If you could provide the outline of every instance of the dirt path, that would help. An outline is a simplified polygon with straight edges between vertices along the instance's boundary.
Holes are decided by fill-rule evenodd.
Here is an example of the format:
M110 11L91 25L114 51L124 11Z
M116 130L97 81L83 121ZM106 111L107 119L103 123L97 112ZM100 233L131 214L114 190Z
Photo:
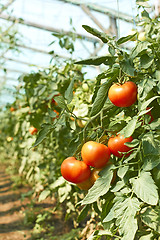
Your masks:
M29 238L30 236L30 231L24 226L23 221L23 214L22 210L23 210L27 203L26 199L22 204L21 199L21 194L28 191L29 190L24 188L12 191L12 183L9 176L5 172L5 170L2 166L0 169L0 240L24 240Z

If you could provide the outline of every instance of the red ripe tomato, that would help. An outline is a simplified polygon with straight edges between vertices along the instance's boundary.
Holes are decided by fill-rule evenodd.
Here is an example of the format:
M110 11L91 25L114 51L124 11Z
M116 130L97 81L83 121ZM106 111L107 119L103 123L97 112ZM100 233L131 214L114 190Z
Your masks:
M80 183L76 184L81 190L86 190L90 189L93 185L93 184L90 177L88 179Z
M119 136L112 137L109 139L108 144L108 148L109 148L111 153L116 156L118 157L122 157L124 154L122 153L125 153L132 149L132 148L129 147L124 144L124 143L129 142L131 142L133 140L132 136L131 136L127 138L126 138L122 135L117 135ZM118 152L123 152L121 153Z
M83 160L87 165L98 168L101 168L105 166L109 160L110 156L110 151L108 147L103 144L92 141L87 141L83 146L81 151L81 155Z
M37 128L36 128L32 126L29 128L30 135L31 133L32 135L37 133L38 132Z
M128 107L135 103L137 99L137 86L134 82L128 81L121 85L118 83L113 84L110 88L108 94L108 96L110 100L115 106L122 107Z
M64 178L68 181L74 183L80 183L86 180L90 177L91 172L90 168L85 162L76 160L74 157L68 157L62 162L61 167L61 173Z

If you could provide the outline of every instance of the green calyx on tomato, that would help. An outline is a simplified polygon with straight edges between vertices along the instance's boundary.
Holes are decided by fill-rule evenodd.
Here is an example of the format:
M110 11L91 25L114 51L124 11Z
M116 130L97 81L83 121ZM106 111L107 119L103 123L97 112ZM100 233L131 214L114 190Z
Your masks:
M98 168L101 168L105 166L109 160L110 156L110 151L108 147L106 145L92 141L88 141L82 146L81 153L82 158L85 163L90 166Z
M64 178L65 179L70 182L75 183L80 183L86 180L90 177L91 172L90 168L86 163L82 161L78 161L76 158L72 157L68 157L62 162L61 167L61 173Z
M137 99L137 92L138 94L137 86L134 82L130 81L128 81L123 84L115 83L110 87L108 94L108 96L110 100L115 106L122 107L128 107L135 103Z
M108 142L108 148L109 148L111 153L116 156L118 157L122 157L125 153L129 152L132 148L129 147L125 145L125 143L130 142L133 140L132 136L131 136L127 138L126 138L122 135L118 135L114 137L111 137ZM127 157L130 153L127 153L129 154L126 154Z

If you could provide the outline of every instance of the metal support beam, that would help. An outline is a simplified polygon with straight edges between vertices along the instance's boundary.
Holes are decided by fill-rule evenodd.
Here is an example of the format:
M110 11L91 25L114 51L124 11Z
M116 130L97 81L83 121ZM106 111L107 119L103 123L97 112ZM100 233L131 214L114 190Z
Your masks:
M115 11L117 10L110 9L106 7L95 4L89 3L84 2L86 1L80 0L58 0L64 2L69 3L80 6L80 5L84 4L86 6L90 9L95 11L98 12L105 14L111 17L118 18L124 21L128 22L133 23L133 19L132 16L129 15L121 12Z
M7 4L3 5L3 6L0 10L0 14L8 8L15 0L9 0Z
M20 60L11 58L5 57L2 58L5 59L7 61L11 61L16 62L21 64L35 67L44 69L49 67L47 66L42 66L30 63L31 62L27 62Z
M106 33L110 33L111 32L107 29L103 27L103 26L96 17L92 14L90 10L86 5L82 4L81 7L83 11L88 15L86 16L89 16L93 21L102 31Z
M73 34L73 33L74 32L68 31L64 31L66 30L54 28L49 26L40 24L33 22L25 20L24 21L20 19L16 18L15 17L4 14L0 14L0 19L1 19L14 22L24 25L36 28L41 30L45 30L50 32L63 33L66 35ZM92 37L85 35L77 33L74 33L77 36L77 38L80 38L84 40L89 41L94 43L99 42L96 37Z
M24 48L35 52L42 53L48 55L50 55L52 57L57 57L67 59L69 58L63 55L61 55L54 53L56 54L51 54L47 51L40 49L32 47L27 46L22 44L19 44L15 43L15 46L20 48ZM6 41L2 41L5 42L3 43L10 44L10 43Z

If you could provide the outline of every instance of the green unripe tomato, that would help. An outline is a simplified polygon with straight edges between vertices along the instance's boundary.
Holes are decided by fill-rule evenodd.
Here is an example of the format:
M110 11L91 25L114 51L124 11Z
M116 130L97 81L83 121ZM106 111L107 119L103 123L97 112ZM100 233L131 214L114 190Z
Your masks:
M86 93L89 89L88 84L87 83L83 83L82 86L82 88Z

